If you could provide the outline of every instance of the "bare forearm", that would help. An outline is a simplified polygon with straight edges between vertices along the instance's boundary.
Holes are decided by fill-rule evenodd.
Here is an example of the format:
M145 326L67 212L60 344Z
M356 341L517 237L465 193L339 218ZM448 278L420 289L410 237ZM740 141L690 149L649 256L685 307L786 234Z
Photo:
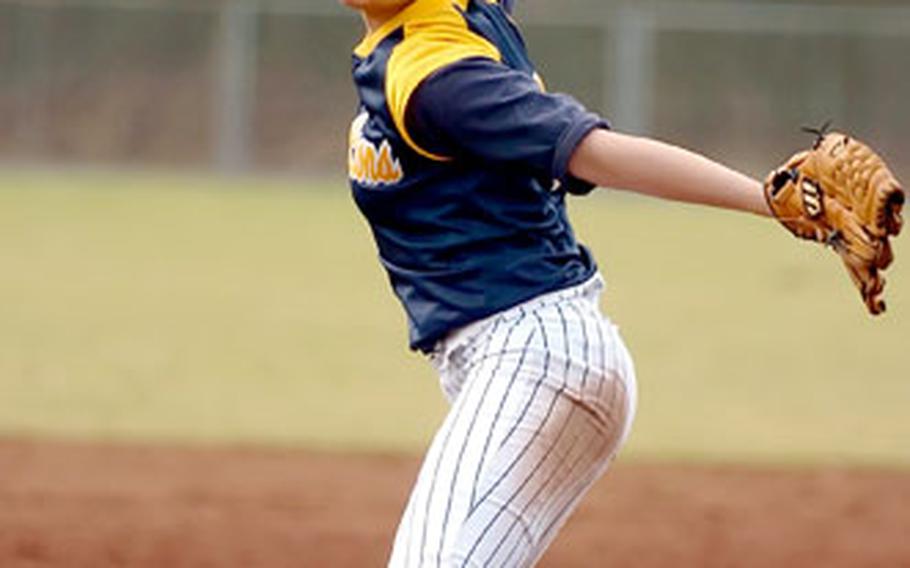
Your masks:
M572 175L598 185L633 191L661 198L748 212L766 216L770 215L760 182L698 154L672 145L649 139L626 135L606 130L595 130L584 139L575 151L569 165Z

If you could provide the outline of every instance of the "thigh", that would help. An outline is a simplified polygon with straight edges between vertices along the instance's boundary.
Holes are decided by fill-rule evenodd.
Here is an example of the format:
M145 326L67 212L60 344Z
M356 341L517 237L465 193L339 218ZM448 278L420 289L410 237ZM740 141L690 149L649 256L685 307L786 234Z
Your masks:
M494 320L482 343L472 343L469 361L464 359L467 353L456 347L445 352L446 359L434 362L441 375L442 388L453 405L430 445L397 531L389 567L399 568L439 566L448 566L448 554L467 511L478 478L483 448L488 445L499 406L506 399L511 384L522 369L522 354L538 333L529 317L501 318Z
M528 348L521 377L509 391L502 411L491 426L493 443L486 450L467 512L452 550L452 566L530 566L538 559L595 480L603 474L624 440L630 426L634 402L634 375L624 347L614 326L588 307L564 303L537 314L540 338Z
M431 445L397 533L391 566L530 565L542 552L589 486L601 475L624 437L631 411L628 383L615 329L589 306L564 304L533 310L520 310L514 317L497 319L482 345L474 345L469 356L462 356L463 387Z

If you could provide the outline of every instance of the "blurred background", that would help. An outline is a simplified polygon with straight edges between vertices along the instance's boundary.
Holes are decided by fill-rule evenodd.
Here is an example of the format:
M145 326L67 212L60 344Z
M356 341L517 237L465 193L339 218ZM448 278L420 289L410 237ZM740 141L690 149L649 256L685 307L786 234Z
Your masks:
M0 0L0 434L287 444L337 448L420 451L446 410L429 366L406 351L404 320L381 272L367 231L346 194L344 143L357 104L350 83L350 51L362 32L357 16L330 0ZM786 461L841 460L910 464L909 380L910 278L901 241L888 292L892 312L881 321L868 318L837 260L757 220L605 193L572 203L577 225L611 282L605 307L621 323L638 361L643 400L631 452L661 458ZM517 15L549 90L569 92L611 120L618 129L675 141L759 176L810 140L799 128L828 122L868 140L892 162L899 177L909 178L910 6L904 1L519 0Z
M333 0L1 0L0 11L0 160L11 162L157 166L342 176L345 139L343 125L353 113L355 102L349 83L349 51L360 35L360 22ZM903 167L908 153L906 107L910 86L910 9L905 1L824 2L722 1L520 0L517 17L525 25L529 46L551 89L570 92L625 130L677 140L763 172L786 148L804 141L797 126L818 125L826 121L872 139Z

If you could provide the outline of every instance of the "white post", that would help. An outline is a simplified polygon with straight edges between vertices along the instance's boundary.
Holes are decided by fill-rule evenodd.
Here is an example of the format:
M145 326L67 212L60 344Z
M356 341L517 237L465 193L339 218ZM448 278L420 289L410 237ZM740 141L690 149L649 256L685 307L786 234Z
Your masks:
M613 50L612 57L605 57L606 73L612 87L608 92L610 99L604 109L605 115L611 118L617 128L633 134L647 135L652 133L654 105L656 42L656 29L654 16L646 7L624 4L618 8L609 28L610 36L606 40L607 56Z
M216 87L214 94L214 159L217 169L228 172L242 171L251 164L251 142L255 97L254 92L257 70L257 23L258 9L255 0L227 0L221 9L219 16L219 25Z
M13 51L12 63L21 83L14 103L18 116L13 121L18 149L30 158L47 153L48 129L48 98L50 86L51 72L48 66L48 39L51 35L49 23L50 8L42 5L33 6L24 5L17 6L14 13L15 25L13 29L13 36L9 41Z

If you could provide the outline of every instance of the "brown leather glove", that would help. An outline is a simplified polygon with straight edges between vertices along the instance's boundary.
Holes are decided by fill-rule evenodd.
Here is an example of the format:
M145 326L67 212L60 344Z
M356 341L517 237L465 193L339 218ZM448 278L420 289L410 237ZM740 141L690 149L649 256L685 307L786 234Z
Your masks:
M779 221L797 237L817 241L831 246L840 256L871 314L877 315L885 311L885 303L880 297L883 292L885 281L881 273L894 260L889 238L898 234L902 225L901 211L905 198L902 188L881 158L865 144L844 134L818 132L818 139L812 149L795 154L783 167L769 174L764 184L765 194L772 211Z

